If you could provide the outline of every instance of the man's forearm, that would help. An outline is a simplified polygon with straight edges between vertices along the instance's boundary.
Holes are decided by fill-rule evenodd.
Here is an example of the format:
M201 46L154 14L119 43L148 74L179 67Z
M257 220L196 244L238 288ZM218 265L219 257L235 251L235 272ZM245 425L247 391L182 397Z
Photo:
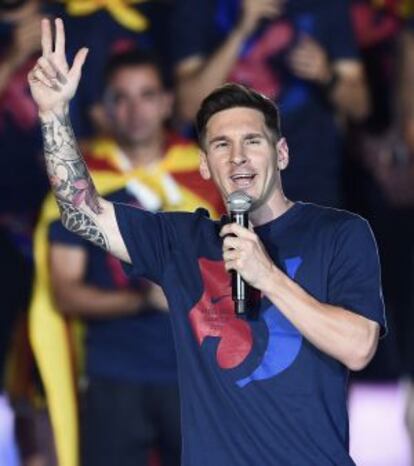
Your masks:
M2 95L11 79L17 68L19 64L12 58L7 55L3 57L0 63L0 96Z
M91 318L109 318L125 316L137 313L144 303L144 298L141 293L131 290L103 290L93 286L80 283L66 283L63 287L55 286L55 298L57 306L60 312L68 317Z
M267 291L263 291L292 324L314 345L324 352L338 360L352 370L360 370L369 362L375 351L378 338L378 324L343 308L319 302L278 269L274 268L273 273L269 274Z
M226 80L238 57L242 45L245 39L245 34L236 28L229 36L222 46L209 57L205 59L201 57L199 64L187 72L184 67L182 72L178 71L178 86L177 90L179 111L181 116L187 121L193 120L203 98L215 88L223 84Z
M342 74L339 70L338 75L338 79L330 93L330 98L333 104L338 111L353 120L361 120L367 117L370 111L370 100L366 83L365 78L362 72L347 74Z
M101 214L103 210L100 199L94 185L85 162L79 150L69 118L67 108L57 112L48 112L40 115L46 165L52 189L55 195L61 214L62 222L65 227L91 241L98 246L109 249L108 240L97 222L97 216Z
M240 54L240 50L244 43L258 27L263 20L274 20L282 14L285 9L285 0L240 0L238 4L239 8L239 20L226 39L217 49L214 53L207 58L201 55L189 59L178 67L177 75L178 81L178 105L181 116L186 120L192 121L202 100L215 88L223 84L227 79Z

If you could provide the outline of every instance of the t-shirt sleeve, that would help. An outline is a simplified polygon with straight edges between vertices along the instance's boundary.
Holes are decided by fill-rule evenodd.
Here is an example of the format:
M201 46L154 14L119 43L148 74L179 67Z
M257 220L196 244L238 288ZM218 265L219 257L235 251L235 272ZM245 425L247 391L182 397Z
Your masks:
M385 334L386 324L382 291L380 265L377 246L372 232L367 222L359 217L355 217L342 223L336 231L335 243L333 247L333 257L329 268L328 289L328 302L354 312L379 323L381 327L381 335Z
M145 210L119 203L114 203L115 213L118 225L120 231L132 262L132 265L124 264L124 269L127 274L132 277L144 277L159 284L162 283L163 274L169 261L173 249L173 245L177 243L175 231L173 223L169 221L169 215L164 213L153 213Z
M48 238L50 243L59 243L75 247L85 247L87 241L81 237L81 236L70 231L64 227L60 219L52 222L49 227Z

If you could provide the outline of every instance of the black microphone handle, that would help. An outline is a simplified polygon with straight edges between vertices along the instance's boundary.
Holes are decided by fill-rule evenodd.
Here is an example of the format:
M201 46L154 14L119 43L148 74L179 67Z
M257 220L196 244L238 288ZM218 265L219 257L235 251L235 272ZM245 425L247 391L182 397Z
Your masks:
M247 310L247 306L249 291L249 286L238 272L232 270L232 298L234 302L235 306L235 311L236 315L241 316L246 314ZM231 222L242 226L248 228L248 212L231 212Z

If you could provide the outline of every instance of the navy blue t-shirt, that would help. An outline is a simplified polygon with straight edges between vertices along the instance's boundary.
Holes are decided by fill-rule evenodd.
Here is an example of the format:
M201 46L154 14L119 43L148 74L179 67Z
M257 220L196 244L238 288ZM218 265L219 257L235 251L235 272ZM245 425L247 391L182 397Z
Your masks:
M263 296L257 321L235 318L229 278L222 261L222 241L218 234L221 224L208 219L203 212L153 214L124 205L115 205L117 222L134 265L126 267L132 276L144 276L161 284L168 298L177 350L183 426L183 466L290 466L354 465L348 453L348 420L346 406L347 369L339 362L310 344L267 298ZM259 227L256 231L274 262L309 293L322 302L341 306L385 326L378 256L374 238L366 221L351 213L297 202L290 210L271 222Z
M340 203L342 156L340 132L335 121L335 111L319 85L294 77L288 66L289 54L304 35L310 36L322 46L331 61L343 59L356 59L358 53L350 20L349 2L345 0L287 0L282 17L272 21L263 21L258 29L243 46L238 59L227 80L248 85L275 100L280 107L283 134L286 138L292 155L289 167L284 173L284 187L288 197L295 200L299 199L337 207ZM222 44L238 21L241 0L177 0L173 32L173 61L177 63L192 56L208 56Z
M87 320L86 349L86 373L90 376L112 378L119 380L142 382L171 382L177 380L177 370L175 350L170 319L167 312L151 308L142 310L135 315L102 319L96 318ZM144 286L142 280L130 279L126 277L118 260L105 251L64 228L60 220L51 223L49 234L49 242L84 248L87 254L87 263L85 283L106 290L114 290L122 288L140 289ZM112 201L123 202L131 204L133 199L124 189L106 197Z

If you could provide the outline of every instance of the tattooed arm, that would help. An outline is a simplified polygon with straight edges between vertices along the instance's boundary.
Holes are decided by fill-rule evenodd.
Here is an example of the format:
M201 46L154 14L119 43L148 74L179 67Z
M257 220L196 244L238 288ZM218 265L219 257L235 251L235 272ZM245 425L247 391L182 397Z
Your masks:
M117 229L112 204L104 199L99 197L84 161L81 155L66 111L59 113L50 113L41 115L41 124L44 143L44 150L47 168L50 180L61 214L62 223L70 230L80 235L101 247L112 252L124 260L128 258L125 250L123 254L122 245L117 244L116 240L111 240L112 235L121 235Z
M28 77L32 95L39 108L39 114L41 122L47 171L61 214L62 221L66 228L82 236L97 245L109 251L122 260L131 262L117 224L113 205L99 196L78 147L69 118L68 103L75 93L81 76L81 70L87 54L87 49L81 49L75 57L73 65L69 69L65 55L65 39L63 23L60 19L55 20L56 34L54 47L52 50L52 34L50 21L45 18L42 22L42 55Z

